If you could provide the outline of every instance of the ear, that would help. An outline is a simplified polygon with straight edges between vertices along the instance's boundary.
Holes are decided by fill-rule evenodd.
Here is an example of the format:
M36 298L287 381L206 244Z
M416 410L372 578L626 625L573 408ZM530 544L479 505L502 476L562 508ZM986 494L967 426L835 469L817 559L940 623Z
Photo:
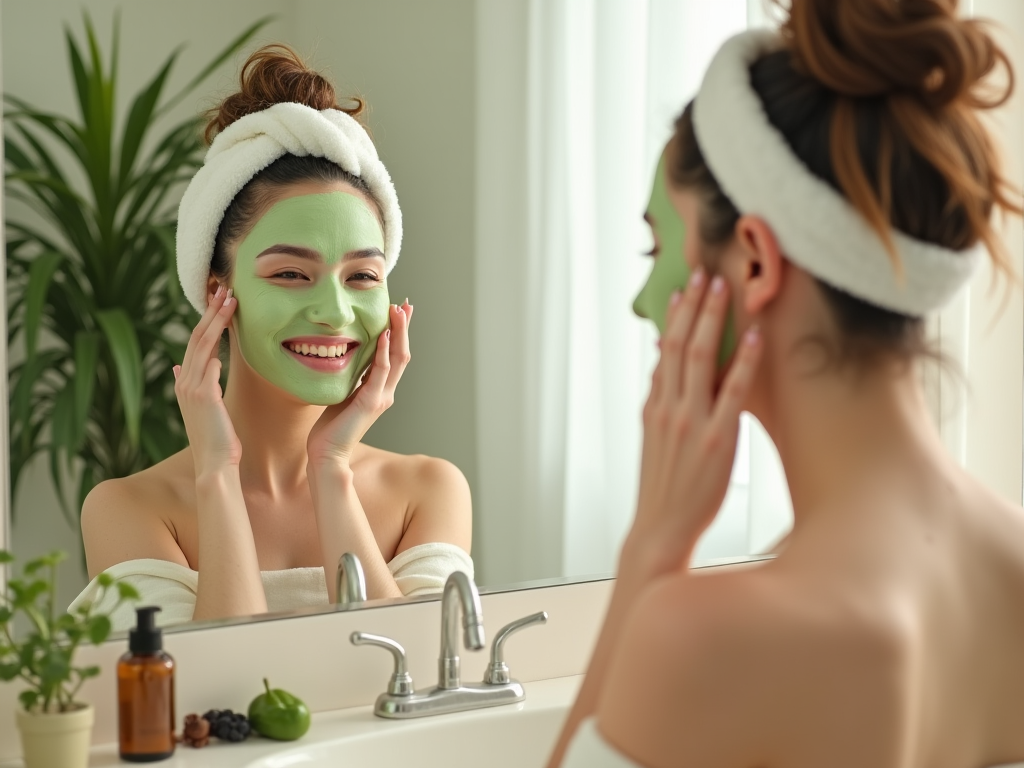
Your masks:
M206 291L208 304L212 299L218 288L221 284L218 278L217 278L212 274L210 274L207 281L207 287Z
M750 315L757 315L776 298L781 288L783 272L787 264L781 252L773 231L763 219L750 215L744 215L737 222L735 232L740 256L742 260L742 271L738 287L744 309Z

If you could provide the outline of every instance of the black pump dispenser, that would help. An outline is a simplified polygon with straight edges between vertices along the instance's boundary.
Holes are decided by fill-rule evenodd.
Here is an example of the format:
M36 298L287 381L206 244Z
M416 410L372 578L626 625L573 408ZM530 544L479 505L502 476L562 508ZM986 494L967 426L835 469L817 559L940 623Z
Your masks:
M155 613L161 610L157 605L137 608L137 627L129 631L129 649L131 653L139 654L155 653L162 650L162 632L155 624Z

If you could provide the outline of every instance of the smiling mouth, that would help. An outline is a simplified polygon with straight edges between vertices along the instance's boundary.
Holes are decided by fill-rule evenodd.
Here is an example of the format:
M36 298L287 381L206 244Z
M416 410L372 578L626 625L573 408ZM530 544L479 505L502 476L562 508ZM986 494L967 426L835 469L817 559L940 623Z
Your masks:
M359 345L354 342L335 344L316 344L285 342L284 344L285 348L294 353L305 357L316 358L343 358L349 350L354 348Z

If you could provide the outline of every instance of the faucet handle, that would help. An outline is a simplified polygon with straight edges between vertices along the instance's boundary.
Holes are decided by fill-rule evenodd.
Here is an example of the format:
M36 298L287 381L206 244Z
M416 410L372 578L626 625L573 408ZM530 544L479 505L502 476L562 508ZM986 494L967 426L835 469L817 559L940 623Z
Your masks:
M367 601L365 575L359 559L354 553L346 552L339 558L336 575L336 603L343 604L348 604Z
M492 645L491 660L485 673L483 683L491 685L507 685L510 681L509 669L504 660L503 650L505 641L514 633L532 625L546 623L549 614L542 611L509 623L498 632Z
M414 690L413 681L407 670L405 650L399 643L390 638L357 631L351 634L350 639L353 645L372 645L386 649L392 654L394 661L394 672L389 682L387 693L398 696L404 696L412 694Z

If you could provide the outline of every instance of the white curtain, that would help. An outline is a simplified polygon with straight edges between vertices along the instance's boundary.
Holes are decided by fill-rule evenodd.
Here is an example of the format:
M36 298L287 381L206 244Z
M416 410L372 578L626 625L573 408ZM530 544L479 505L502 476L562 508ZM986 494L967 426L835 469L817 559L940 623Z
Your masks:
M654 327L632 315L630 304L649 273L649 232L641 219L659 153L671 134L673 120L696 91L709 58L725 38L762 19L759 0L531 0L521 4L481 0L478 4L478 272L477 347L480 480L474 553L487 583L610 572L634 511L641 445L640 415L656 356ZM744 554L776 536L787 523L788 501L767 437L745 422L730 498L697 552L698 559ZM751 472L751 456L768 455L765 471Z

